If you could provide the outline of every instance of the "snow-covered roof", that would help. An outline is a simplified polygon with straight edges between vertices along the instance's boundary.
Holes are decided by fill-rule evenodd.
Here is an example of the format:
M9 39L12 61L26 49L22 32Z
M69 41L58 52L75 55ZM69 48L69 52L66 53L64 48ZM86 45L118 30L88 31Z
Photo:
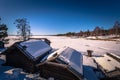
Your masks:
M95 61L107 72L113 71L117 68L120 68L120 62L116 60L107 54L105 54L104 57L101 57L95 58ZM111 55L119 59L120 59L120 57L114 54L110 53L110 55Z
M49 60L57 58L57 60L61 60L59 62L63 63L62 62L65 64L69 65L69 69L70 67L72 71L73 69L79 73L79 74L83 75L83 71L82 67L83 63L82 65L83 62L81 53L73 49L68 47L63 47L65 48L62 48L59 50L55 52L48 56L47 60Z
M28 55L30 55L35 58L36 58L42 55L52 49L51 48L46 42L45 42L41 40L32 40L34 39L26 41L20 43L20 47L24 49ZM25 46L25 50L24 48Z

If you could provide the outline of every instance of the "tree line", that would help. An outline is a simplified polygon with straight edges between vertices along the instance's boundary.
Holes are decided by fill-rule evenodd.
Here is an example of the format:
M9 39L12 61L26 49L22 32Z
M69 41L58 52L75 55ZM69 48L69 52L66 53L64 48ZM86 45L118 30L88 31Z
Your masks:
M83 37L96 36L101 36L112 35L116 35L116 37L120 37L120 22L118 21L116 21L112 27L108 29L104 29L103 27L97 26L95 27L93 31L87 30L88 31L84 31L80 30L82 31L75 33L77 32L70 32L63 34L57 34L57 36L74 36Z
M18 29L17 34L20 38L22 41L28 40L29 39L31 35L31 31L29 23L27 19L25 18L19 18L18 20L17 18L13 24L15 24L17 29ZM8 36L8 26L4 23L2 23L2 19L0 17L0 41L4 41L2 42L8 41L8 39L4 39Z

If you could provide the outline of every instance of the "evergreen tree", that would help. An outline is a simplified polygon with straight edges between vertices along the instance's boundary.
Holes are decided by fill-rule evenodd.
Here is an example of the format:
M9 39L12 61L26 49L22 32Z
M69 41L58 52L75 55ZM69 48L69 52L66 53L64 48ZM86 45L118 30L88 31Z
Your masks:
M0 19L0 40L3 41L6 39L4 38L8 36L7 29L8 31L8 29L6 25L7 24L2 24L1 21L1 17Z

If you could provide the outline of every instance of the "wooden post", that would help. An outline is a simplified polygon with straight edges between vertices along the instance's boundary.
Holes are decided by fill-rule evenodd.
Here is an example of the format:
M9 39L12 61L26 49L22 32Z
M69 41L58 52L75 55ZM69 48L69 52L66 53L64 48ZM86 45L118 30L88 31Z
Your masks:
M88 56L88 57L92 57L92 55L93 51L91 50L87 50Z

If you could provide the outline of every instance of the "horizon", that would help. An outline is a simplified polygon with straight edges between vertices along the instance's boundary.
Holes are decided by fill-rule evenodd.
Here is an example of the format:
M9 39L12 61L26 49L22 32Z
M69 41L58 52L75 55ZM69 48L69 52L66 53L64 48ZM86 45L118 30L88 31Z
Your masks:
M64 0L20 0L22 1L16 0L1 0L0 3L0 16L2 20L2 23L6 24L8 28L8 34L11 35L17 35L17 29L15 24L13 24L15 21L15 19L22 18L27 18L28 22L30 23L31 29L31 33L34 35L48 35L63 34L69 32L74 32L87 31L88 29L91 31L97 26L103 27L104 29L108 29L112 27L114 25L115 21L120 21L120 4L119 6L120 1L118 0L109 0L111 1L105 0Z

